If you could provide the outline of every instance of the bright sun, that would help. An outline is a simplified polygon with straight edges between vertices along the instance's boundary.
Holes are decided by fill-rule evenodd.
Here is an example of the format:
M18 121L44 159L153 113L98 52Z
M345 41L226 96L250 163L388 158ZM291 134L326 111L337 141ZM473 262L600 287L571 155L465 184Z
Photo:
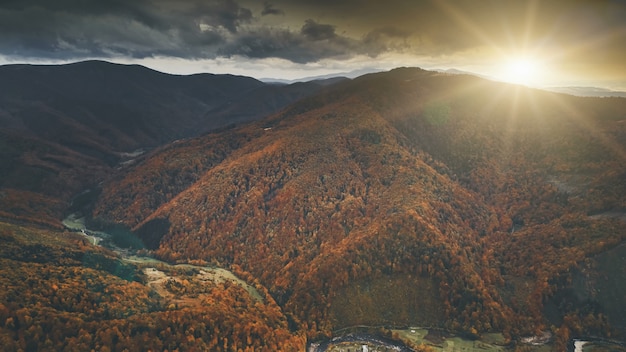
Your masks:
M514 58L505 62L501 70L501 74L500 75L501 79L507 82L518 84L531 85L538 83L541 79L542 72L541 71L541 65L535 60L528 58Z

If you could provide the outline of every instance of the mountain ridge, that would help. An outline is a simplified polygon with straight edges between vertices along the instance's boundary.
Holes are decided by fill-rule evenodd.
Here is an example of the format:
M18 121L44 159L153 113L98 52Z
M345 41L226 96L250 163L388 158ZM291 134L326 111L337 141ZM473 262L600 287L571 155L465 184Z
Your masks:
M128 153L153 148L178 139L195 136L217 128L253 120L280 109L293 101L313 93L323 87L315 83L304 83L275 87L249 77L230 75L198 74L185 76L165 74L139 65L125 65L99 61L87 61L64 65L0 65L0 132L5 140L13 141L11 146L5 145L0 155L5 166L0 173L0 187L12 188L11 192L34 191L45 197L60 197L54 208L58 220L66 205L59 208L60 204L69 202L72 195L98 183L121 162L128 161ZM59 174L78 173L77 179L67 183ZM24 169L33 175L28 182L23 182ZM46 187L49 183L66 190L60 193L58 187ZM59 224L57 220L48 217L47 222ZM95 170L80 172L90 168Z

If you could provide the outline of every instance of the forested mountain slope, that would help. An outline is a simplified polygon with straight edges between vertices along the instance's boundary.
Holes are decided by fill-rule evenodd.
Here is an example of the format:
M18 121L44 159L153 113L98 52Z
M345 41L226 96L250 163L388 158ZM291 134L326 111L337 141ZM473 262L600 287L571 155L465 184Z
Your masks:
M355 325L431 325L475 335L488 331L503 331L514 338L552 328L561 344L571 335L625 335L624 306L598 299L593 285L603 276L621 278L612 268L594 266L598 254L617 249L626 237L626 100L618 98L579 98L462 76L405 68L344 81L265 119L242 126L167 145L145 157L135 165L104 184L92 215L98 219L126 224L140 236L157 257L175 262L197 261L242 269L261 281L289 319L291 330L305 332L311 337L330 335L334 329Z
M276 304L262 287L258 285L260 297L253 297L245 289L229 280L216 279L207 273L208 268L185 266L171 266L160 263L123 260L110 250L88 244L84 236L74 233L11 224L0 222L0 283L0 345L3 351L106 351L175 350L230 351L234 350L263 351L304 351L306 338L289 331L287 319ZM150 275L159 275L156 280Z
M86 188L95 186L120 163L133 158L137 149L150 149L181 138L196 136L216 128L257 119L279 110L285 106L322 88L323 84L314 82L285 85L266 84L253 78L229 75L200 74L184 76L164 74L138 65L121 65L98 61L89 61L65 65L0 65L0 178L0 191L9 198L0 197L0 216L44 223L51 226L60 226L58 220L69 205L71 197ZM40 203L49 211L41 212L27 203Z

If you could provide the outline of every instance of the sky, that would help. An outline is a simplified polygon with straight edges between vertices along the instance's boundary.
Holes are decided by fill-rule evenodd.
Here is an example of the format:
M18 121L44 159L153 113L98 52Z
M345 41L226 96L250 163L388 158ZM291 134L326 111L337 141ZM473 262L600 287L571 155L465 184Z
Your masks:
M590 86L626 91L626 0L269 0L0 0L0 64L24 63L47 64L99 59L121 63L140 64L167 73L186 74L202 72L235 74L263 78L294 79L366 69L385 70L403 66L431 69L458 69L516 83L542 87L555 86Z

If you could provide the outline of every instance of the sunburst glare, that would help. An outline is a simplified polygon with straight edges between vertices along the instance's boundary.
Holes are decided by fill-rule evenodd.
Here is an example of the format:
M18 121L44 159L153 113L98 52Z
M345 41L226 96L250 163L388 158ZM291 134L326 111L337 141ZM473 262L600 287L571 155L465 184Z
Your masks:
M516 57L504 61L501 67L497 78L500 80L515 84L530 85L538 85L542 81L544 72L542 64L538 60L528 57Z

